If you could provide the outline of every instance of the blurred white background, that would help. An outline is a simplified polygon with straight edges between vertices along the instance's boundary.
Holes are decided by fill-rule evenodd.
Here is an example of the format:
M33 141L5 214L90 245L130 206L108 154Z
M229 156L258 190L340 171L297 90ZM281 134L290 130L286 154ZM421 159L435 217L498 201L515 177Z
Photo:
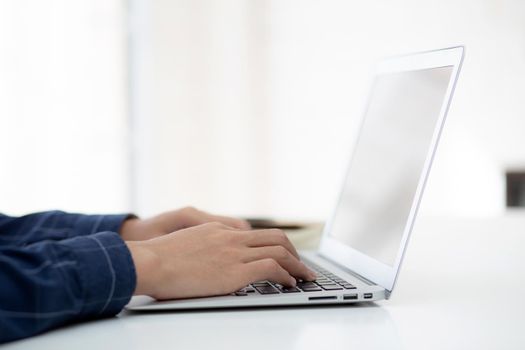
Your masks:
M505 215L504 173L508 169L525 169L525 2L518 0L365 1L259 0L70 0L40 1L0 0L0 210L15 213L54 208L74 211L103 212L132 210L143 215L189 204L213 211L237 215L258 215L324 220L334 203L350 153L370 79L371 64L382 56L466 44L466 59L420 213L427 216L484 217Z
M124 210L130 208L129 161L128 150L129 136L127 110L127 69L126 20L124 3L117 0L59 0L51 1L29 0L0 0L0 212L19 214L38 210L61 209L72 211L107 212Z

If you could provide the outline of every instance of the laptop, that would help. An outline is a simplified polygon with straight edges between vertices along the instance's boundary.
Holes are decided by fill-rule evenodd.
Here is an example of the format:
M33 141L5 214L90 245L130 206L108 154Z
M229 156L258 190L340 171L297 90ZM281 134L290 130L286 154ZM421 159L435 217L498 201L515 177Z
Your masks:
M314 282L298 281L296 288L286 288L271 281L260 281L229 295L199 298L158 301L148 297L134 297L127 307L128 310L156 310L333 304L355 303L388 299L393 291L422 196L458 77L464 56L464 46L455 47L394 57L383 60L377 66L359 133L336 206L323 231L319 249L314 252L300 252L302 261L317 273L318 278Z

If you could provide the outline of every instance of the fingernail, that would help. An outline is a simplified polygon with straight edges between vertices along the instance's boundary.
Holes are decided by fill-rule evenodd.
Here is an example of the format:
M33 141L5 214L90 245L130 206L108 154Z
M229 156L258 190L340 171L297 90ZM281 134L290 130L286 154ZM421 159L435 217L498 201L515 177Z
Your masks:
M291 276L290 282L292 283L290 283L292 287L295 287L297 283L296 279L292 277Z
M315 280L317 277L316 273L310 270L309 273L309 274L311 278L311 279Z

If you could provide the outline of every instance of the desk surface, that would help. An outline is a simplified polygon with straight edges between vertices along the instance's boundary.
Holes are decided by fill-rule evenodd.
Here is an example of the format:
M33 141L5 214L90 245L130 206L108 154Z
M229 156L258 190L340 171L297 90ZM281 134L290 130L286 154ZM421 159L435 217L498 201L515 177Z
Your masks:
M127 349L232 349L243 348L268 350L272 348L293 349L421 349L525 349L525 216L495 220L462 221L419 220L409 246L399 282L390 300L356 306L336 307L285 308L141 314L133 314L124 311L118 317L70 326L35 337L5 345L2 349Z

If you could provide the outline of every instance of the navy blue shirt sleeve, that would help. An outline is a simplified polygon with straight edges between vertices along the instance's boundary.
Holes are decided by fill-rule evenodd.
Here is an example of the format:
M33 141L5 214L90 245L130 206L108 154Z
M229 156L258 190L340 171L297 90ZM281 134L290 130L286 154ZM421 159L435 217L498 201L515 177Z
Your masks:
M119 232L121 226L124 220L134 216L130 214L114 215L87 215L67 213L60 211L46 211L48 212L35 213L19 217L13 217L0 214L0 245L29 244L47 239L54 240L58 240L91 234L104 231Z
M8 222L9 231L14 230L26 238L19 240L15 239L16 234L6 233L6 226L1 225L0 236L9 239L0 241L0 343L30 336L67 323L81 320L115 315L128 303L135 289L136 279L134 266L129 249L116 231L127 216L90 216L78 217L73 216L53 219L54 214L37 214L36 218L41 220L38 226L43 240L36 241L36 232L24 235L27 230L32 230L31 224L27 227L23 221L17 221L19 225L12 225L12 221ZM64 228L66 233L59 234L55 232L59 227ZM93 233L104 228L113 230ZM46 215L44 220L37 215ZM45 235L51 231L51 236Z

